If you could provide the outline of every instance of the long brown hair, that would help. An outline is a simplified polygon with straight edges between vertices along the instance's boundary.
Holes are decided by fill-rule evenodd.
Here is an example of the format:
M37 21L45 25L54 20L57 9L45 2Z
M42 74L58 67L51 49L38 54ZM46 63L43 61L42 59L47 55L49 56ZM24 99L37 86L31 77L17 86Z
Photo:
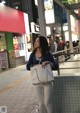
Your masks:
M46 37L42 36L38 36L40 42L40 46L42 54L43 55L45 55L48 51L49 53L48 43ZM32 51L35 52L37 50Z

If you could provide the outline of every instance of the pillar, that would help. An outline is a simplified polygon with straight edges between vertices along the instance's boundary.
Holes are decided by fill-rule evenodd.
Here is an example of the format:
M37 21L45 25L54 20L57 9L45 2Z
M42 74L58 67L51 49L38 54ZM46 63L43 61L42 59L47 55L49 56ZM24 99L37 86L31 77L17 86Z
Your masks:
M78 39L80 42L80 21L78 19Z
M45 20L44 7L44 0L38 0L38 9L39 21L40 31L40 35L47 37L46 36L46 25Z
M73 53L73 46L72 41L72 37L71 24L70 13L67 9L67 18L68 26L69 38L70 48L70 52ZM73 55L71 55L71 59L73 59Z

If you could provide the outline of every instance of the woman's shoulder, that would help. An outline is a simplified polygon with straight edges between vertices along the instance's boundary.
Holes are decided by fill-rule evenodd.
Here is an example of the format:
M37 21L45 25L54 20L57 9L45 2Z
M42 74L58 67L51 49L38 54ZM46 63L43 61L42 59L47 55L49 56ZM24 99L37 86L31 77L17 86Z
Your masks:
M35 54L33 51L30 55L30 57L33 57Z
M52 53L48 51L45 56L50 57L52 56Z
M52 55L52 54L49 50L46 55Z

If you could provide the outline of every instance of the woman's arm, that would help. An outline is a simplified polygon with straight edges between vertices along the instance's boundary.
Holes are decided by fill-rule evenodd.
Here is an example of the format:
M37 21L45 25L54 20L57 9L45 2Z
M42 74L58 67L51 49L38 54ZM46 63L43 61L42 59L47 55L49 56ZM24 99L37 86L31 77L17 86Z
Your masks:
M54 59L53 55L49 52L44 58L42 62L42 64L43 68L45 65L49 63L51 66L52 70L58 70L58 62Z
M58 66L58 61L55 59L54 58L52 54L50 53L49 59L51 66L52 70L58 70L59 64Z

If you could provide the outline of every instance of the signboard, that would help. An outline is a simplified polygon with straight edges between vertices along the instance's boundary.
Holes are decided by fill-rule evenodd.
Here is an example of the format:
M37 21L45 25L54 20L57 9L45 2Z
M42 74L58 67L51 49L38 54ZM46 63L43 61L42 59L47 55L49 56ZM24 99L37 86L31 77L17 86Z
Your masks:
M44 4L45 12L45 16L46 24L48 24L55 23L54 12L53 4L53 0L44 0Z
M0 70L4 68L8 68L8 61L7 52L0 52Z
M31 22L31 32L34 33L39 34L40 29L39 25L37 25L33 22Z
M20 34L27 32L25 31L24 20L24 16L23 12L13 9L4 5L0 4L0 31L10 32L17 33L22 33Z

